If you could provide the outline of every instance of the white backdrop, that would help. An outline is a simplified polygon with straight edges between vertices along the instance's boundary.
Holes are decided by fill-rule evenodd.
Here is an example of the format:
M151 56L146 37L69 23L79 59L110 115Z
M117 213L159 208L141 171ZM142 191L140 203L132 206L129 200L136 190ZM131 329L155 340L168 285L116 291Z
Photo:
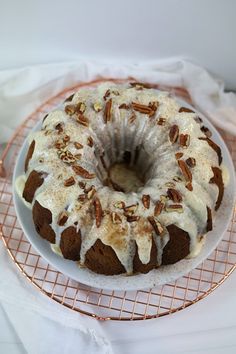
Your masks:
M4 69L23 65L75 59L79 57L98 58L106 58L118 60L147 60L175 56L184 56L204 66L226 80L227 88L236 89L236 47L235 43L236 23L235 19L236 11L236 0L98 0L68 0L64 1L56 0L43 0L39 1L25 0L0 0L0 69Z

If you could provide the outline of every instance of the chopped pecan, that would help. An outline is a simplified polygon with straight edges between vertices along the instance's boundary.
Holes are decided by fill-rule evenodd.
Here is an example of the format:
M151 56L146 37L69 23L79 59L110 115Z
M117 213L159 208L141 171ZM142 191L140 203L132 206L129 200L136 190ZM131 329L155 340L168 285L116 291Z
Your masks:
M59 123L55 126L55 128L58 132L58 134L62 133L63 131L62 125L63 124Z
M75 114L76 110L76 105L72 104L69 104L65 106L65 113L69 115L69 116L73 116L71 115Z
M169 133L169 137L170 141L172 144L176 142L178 138L179 134L179 129L177 125L174 125L170 128Z
M94 141L93 143L93 139L90 135L87 139L87 145L91 147L93 147Z
M179 191L175 190L177 189L169 188L167 191L167 193L168 197L176 203L178 203L182 201L182 196Z
M188 134L180 134L179 142L180 144L183 148L187 148L189 146L190 142L190 135Z
M165 124L166 120L166 118L160 117L157 121L157 125L160 125L161 126Z
M99 228L101 224L102 215L103 215L102 209L100 201L98 197L97 196L94 200L94 206L95 216L96 224L97 228Z
M82 149L83 147L83 145L78 142L74 142L74 145L76 149Z
M63 137L63 141L66 143L70 141L70 136L66 135Z
M162 202L158 200L156 203L154 210L154 215L156 216L160 215L161 211L162 212L164 206L164 202L163 204Z
M106 103L104 113L104 122L106 123L110 121L111 119L111 115L112 103L112 99L109 99Z
M191 157L190 156L187 160L186 158L186 162L189 167L195 167L196 166L196 162L195 158Z
M59 215L58 220L57 222L59 226L64 226L68 219L68 213L66 211L62 211Z
M164 229L160 222L155 218L156 217L151 216L147 218L149 219L148 220L152 226L157 235L161 235L164 231Z
M175 156L177 160L181 158L183 155L183 153L181 152L177 152L175 155Z
M128 110L130 108L129 105L128 105L125 103L124 103L120 105L119 108L120 109L127 109Z
M192 182L192 174L184 160L178 160L178 164L184 177L187 182Z
M72 168L76 174L86 179L91 179L95 178L95 174L94 173L90 173L85 169L81 166L79 165L73 165Z
M86 127L90 126L89 125L89 121L88 118L86 118L83 114L79 114L76 118L77 122L82 125Z
M184 112L191 113L196 113L190 109L186 107L181 107L179 110L180 113Z
M131 215L135 213L138 207L138 204L132 204L134 205L129 205L131 206L124 207L124 211L126 215Z
M95 102L93 105L94 109L96 112L100 112L102 110L102 106L100 102Z
M148 115L153 114L153 109L147 105L141 104L136 102L132 102L132 106L134 110L139 112L143 114L147 114Z
M82 181L78 181L80 182L78 184L81 189L84 189L86 187L86 183Z
M85 103L81 102L79 102L76 106L76 113L83 114L85 112L86 108L86 107Z
M126 217L128 222L134 222L139 220L140 218L140 216L134 215L127 215Z
M131 125L136 119L136 113L135 115L134 111L128 119L128 121Z
M182 213L183 211L183 206L180 204L172 204L167 206L166 205L165 210L168 212L175 212Z
M87 195L85 194L80 194L78 197L78 201L83 203L87 198Z
M143 195L142 198L142 202L145 208L148 209L149 209L150 205L150 195Z
M75 180L73 176L71 176L71 177L65 180L64 182L64 186L68 187L74 185L75 184Z
M120 224L122 222L121 218L116 212L112 212L111 214L112 222L115 224Z
M205 126L203 126L200 128L203 133L209 138L211 138L212 134L210 130Z
M114 202L114 207L120 209L124 209L125 207L125 203L123 201L119 201L115 203Z
M110 89L108 89L105 93L103 97L104 101L105 100L110 96Z
M150 102L148 106L151 108L151 112L149 113L149 117L151 117L155 115L155 113L159 106L159 102L157 101L152 101L154 102Z

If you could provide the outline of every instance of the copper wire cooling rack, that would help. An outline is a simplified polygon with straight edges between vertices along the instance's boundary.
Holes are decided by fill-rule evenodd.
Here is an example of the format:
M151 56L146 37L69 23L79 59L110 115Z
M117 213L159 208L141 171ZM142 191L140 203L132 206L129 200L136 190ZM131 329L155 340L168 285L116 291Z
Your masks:
M133 291L110 291L87 286L72 280L55 269L42 258L33 248L22 231L17 220L13 203L12 190L12 175L16 159L20 148L25 138L38 120L43 118L46 113L51 110L81 86L93 85L97 82L86 84L81 84L62 92L45 103L38 110L28 117L24 123L20 126L7 146L0 162L0 212L1 236L10 256L23 275L42 292L55 301L75 311L103 320L143 320L163 316L180 310L193 304L209 294L223 282L236 267L236 208L234 212L233 217L228 230L217 248L202 264L185 276L172 283L147 290ZM221 132L229 148L234 164L236 164L236 138ZM189 98L186 92L180 89L174 89L174 93L188 100Z

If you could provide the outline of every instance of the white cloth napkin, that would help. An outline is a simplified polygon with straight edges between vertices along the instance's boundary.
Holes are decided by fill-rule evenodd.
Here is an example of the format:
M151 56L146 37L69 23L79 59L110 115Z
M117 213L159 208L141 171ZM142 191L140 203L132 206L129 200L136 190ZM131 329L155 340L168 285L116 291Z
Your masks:
M232 134L236 134L236 95L232 93L225 93L223 82L214 78L206 71L202 68L189 62L184 61L180 59L170 59L154 62L131 64L105 63L94 61L85 62L81 61L33 66L14 70L4 71L0 71L0 105L1 109L0 122L0 143L8 140L14 131L15 127L21 123L25 118L46 100L55 95L65 88L70 87L78 83L93 80L100 77L121 78L133 77L138 80L153 83L158 83L172 87L176 86L185 88L189 93L193 102L197 108L210 118L213 123L219 127L226 130Z
M0 104L1 108L0 121L0 144L8 140L16 128L25 118L45 101L67 87L71 87L81 82L93 80L102 77L122 78L133 77L138 80L153 83L157 83L174 87L183 87L187 89L195 105L211 119L218 126L236 134L236 96L231 93L224 93L222 82L213 78L203 69L191 63L178 59L148 63L134 64L133 65L95 62L84 62L80 61L68 63L42 65L0 72ZM44 296L27 282L25 278L18 272L6 253L2 243L0 243L0 300L27 352L37 354L49 353L53 354L62 353L112 353L112 348L103 330L103 326L98 322L67 309Z

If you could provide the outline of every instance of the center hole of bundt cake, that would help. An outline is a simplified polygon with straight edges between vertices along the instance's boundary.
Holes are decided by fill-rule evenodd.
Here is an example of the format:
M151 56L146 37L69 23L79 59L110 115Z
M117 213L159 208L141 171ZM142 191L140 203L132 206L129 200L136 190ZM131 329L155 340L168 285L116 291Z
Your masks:
M107 152L107 156L109 160L109 165L107 169L107 178L103 179L103 184L110 187L112 190L119 191L126 193L133 192L137 192L140 188L144 186L148 178L149 164L149 160L145 152L141 151L135 154L129 151L125 151L122 155L118 155L116 160L111 161L109 158L109 154Z

